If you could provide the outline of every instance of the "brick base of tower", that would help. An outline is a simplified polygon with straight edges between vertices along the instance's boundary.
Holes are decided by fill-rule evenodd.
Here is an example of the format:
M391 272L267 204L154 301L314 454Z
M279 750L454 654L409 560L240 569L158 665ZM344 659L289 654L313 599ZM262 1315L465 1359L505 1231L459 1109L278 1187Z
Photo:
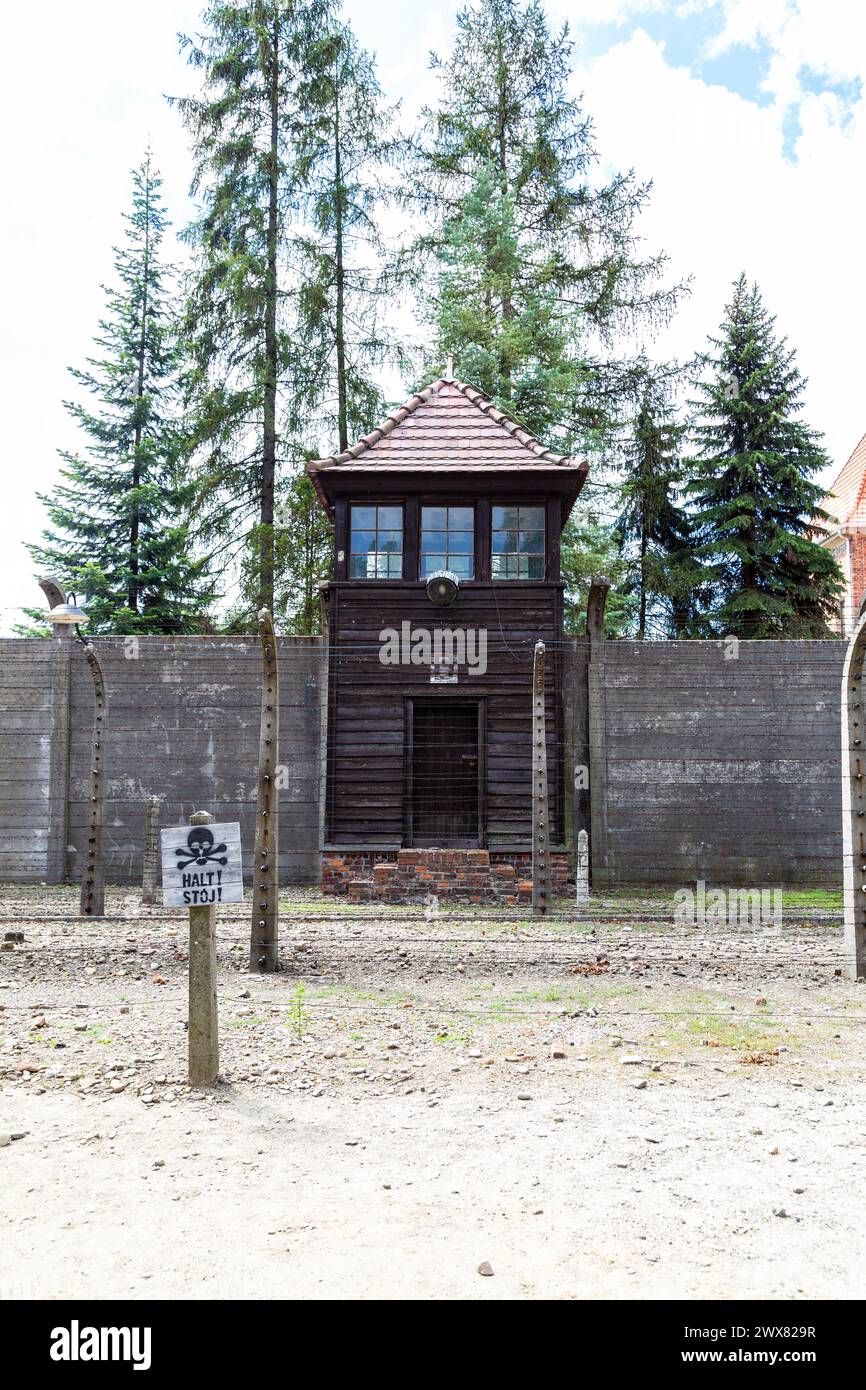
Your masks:
M531 902L531 854L527 852L502 852L483 850L430 848L382 852L374 850L326 850L322 856L322 888L325 893L345 895L349 902L411 903L424 901L431 894L444 901L511 905ZM553 895L563 897L567 894L568 856L560 851L550 855Z

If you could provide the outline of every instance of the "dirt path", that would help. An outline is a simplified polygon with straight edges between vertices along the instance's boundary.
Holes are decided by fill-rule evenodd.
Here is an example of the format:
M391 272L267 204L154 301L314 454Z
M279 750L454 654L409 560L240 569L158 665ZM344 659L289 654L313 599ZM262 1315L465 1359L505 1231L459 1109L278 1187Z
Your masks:
M26 922L24 946L0 955L0 1132L25 1134L0 1148L0 1294L50 1297L623 1298L639 1297L852 1298L863 1295L866 1213L861 1200L866 1144L865 990L838 978L839 936L831 926L795 927L784 941L708 938L606 924L552 924L549 931L365 917L353 923L285 923L286 972L253 980L241 970L245 928L221 925L220 1020L224 1084L213 1099L193 1096L185 1088L183 923L121 917L108 924Z

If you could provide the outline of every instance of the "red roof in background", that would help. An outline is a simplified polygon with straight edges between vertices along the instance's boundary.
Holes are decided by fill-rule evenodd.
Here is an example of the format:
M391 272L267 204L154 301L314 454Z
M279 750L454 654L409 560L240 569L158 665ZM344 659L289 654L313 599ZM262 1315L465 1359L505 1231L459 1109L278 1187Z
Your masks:
M866 435L864 435L826 494L822 507L836 522L824 523L831 531L835 529L843 531L850 524L866 524Z

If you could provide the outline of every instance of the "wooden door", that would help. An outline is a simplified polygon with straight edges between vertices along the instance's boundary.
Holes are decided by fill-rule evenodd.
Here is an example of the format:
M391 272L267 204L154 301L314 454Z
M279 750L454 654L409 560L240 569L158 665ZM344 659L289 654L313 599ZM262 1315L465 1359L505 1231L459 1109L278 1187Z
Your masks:
M479 704L460 704L444 699L435 703L413 702L410 798L410 820L413 844L417 846L474 847L479 844Z

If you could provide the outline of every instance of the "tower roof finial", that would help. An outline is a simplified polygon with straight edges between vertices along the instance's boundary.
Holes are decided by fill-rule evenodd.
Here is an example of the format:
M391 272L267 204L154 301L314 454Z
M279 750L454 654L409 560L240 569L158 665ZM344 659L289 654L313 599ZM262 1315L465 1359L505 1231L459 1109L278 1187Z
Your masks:
M447 362L444 377L445 380L452 381L454 378L454 361L453 354L449 354L447 358Z

